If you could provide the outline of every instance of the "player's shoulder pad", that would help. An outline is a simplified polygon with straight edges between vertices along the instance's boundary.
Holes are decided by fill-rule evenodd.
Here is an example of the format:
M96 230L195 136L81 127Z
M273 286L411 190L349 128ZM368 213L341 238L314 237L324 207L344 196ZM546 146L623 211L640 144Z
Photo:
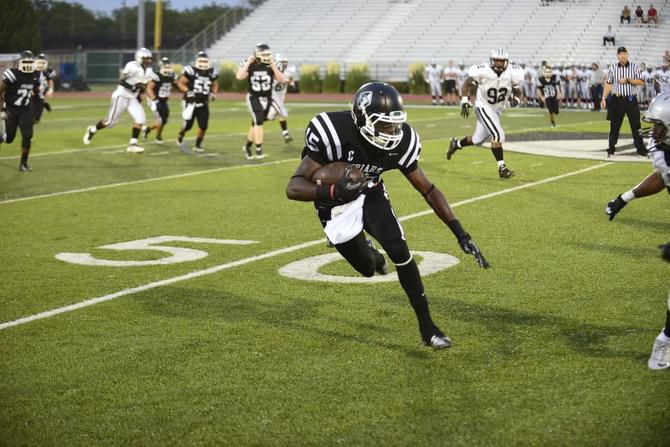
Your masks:
M398 148L397 148L401 155L398 161L399 168L408 168L420 158L421 146L421 141L419 135L412 126L405 122L402 127L403 133L403 137ZM396 152L394 149L391 153Z
M17 77L15 73L14 74L14 69L6 69L3 73L3 74L2 78L6 83L11 84L17 81Z
M349 134L354 128L350 112L323 112L318 114L312 118L307 126L305 133L305 147L310 151L314 153L319 153L325 160L334 161L342 159L342 148L349 138Z
M188 76L193 76L195 75L195 71L193 67L191 65L187 65L183 67L183 69L182 74Z

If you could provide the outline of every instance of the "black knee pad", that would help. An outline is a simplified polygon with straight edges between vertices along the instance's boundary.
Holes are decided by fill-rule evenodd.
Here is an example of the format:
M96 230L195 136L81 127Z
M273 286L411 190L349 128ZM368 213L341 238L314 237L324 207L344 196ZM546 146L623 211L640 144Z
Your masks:
M391 260L395 264L401 264L405 263L410 259L411 255L409 249L405 240L399 238L389 241L380 242L387 255Z

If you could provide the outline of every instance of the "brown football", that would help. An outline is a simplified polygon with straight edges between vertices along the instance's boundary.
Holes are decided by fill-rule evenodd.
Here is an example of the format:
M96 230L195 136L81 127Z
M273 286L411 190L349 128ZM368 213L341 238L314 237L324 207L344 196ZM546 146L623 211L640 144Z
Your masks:
M352 167L351 178L355 181L363 178L363 172L357 167L344 162L333 162L323 166L314 173L311 180L318 185L333 184L337 182L342 176L346 168L350 166Z

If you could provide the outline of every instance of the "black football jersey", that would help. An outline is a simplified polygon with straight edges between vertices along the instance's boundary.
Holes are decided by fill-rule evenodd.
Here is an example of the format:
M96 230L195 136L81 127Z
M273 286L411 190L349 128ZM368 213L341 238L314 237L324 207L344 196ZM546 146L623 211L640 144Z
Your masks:
M558 96L559 89L560 87L560 83L557 78L556 75L552 75L548 81L545 77L540 77L538 80L538 88L542 91L545 98L553 97L554 98Z
M49 87L49 81L55 79L55 71L51 68L47 68L47 69L39 72L39 98L43 98L45 93Z
M320 113L311 120L305 132L305 145L302 156L307 156L322 165L337 161L344 161L359 168L374 181L378 181L382 173L389 170L397 169L406 174L411 172L417 168L421 150L421 141L416 131L409 124L404 123L402 128L403 137L399 145L389 151L375 148L364 140L355 124L350 111Z
M3 74L2 79L6 85L5 96L4 100L7 106L22 107L29 107L32 96L38 93L40 80L40 72L25 73L15 68L5 70Z
M209 96L212 91L212 85L217 80L218 74L214 72L214 68L210 68L207 70L199 70L192 66L188 65L184 67L182 75L186 77L188 81L188 87L189 91L193 91L195 95L195 103L207 103L209 100Z
M168 101L172 88L176 81L176 74L165 75L161 73L152 72L150 78L155 84L154 91L158 100L163 101ZM189 86L190 89L190 83Z
M272 88L274 77L274 73L272 69L269 65L258 63L260 62L253 62L248 69L248 93L255 96L270 97L272 94Z

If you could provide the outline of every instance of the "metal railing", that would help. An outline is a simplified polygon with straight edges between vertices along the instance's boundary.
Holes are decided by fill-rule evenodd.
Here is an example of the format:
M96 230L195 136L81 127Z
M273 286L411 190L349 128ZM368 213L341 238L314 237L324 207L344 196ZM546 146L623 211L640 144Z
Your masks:
M192 62L197 52L202 51L208 48L233 28L252 12L251 8L235 7L229 10L224 14L216 19L200 32L188 41L181 47L172 53L172 61L181 64L187 64Z

